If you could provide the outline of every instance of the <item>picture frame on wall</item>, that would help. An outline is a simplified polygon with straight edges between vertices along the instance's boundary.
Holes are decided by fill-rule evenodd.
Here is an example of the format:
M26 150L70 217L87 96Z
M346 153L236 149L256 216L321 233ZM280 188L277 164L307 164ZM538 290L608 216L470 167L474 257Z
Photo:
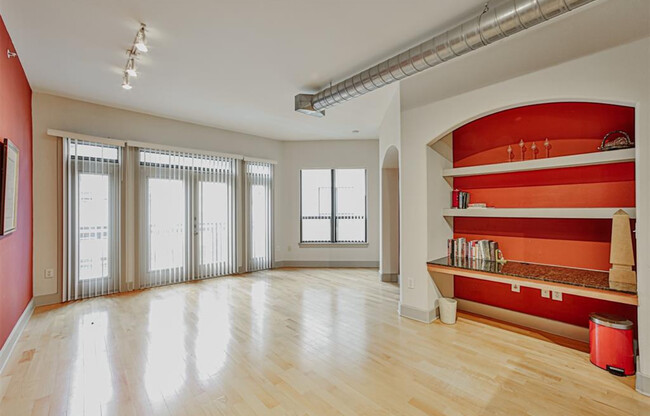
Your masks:
M2 143L0 155L0 235L7 235L16 230L17 226L18 185L19 171L19 150L10 140L5 138Z

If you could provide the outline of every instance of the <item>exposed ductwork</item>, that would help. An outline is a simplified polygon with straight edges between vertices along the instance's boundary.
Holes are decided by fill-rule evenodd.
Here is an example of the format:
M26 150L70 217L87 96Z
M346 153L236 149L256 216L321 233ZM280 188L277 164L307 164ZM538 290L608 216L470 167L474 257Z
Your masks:
M326 108L362 95L389 84L438 65L442 63L554 18L595 0L504 0L493 6L489 6L489 1L481 14L437 36L338 83L313 94L298 94L295 98L295 110L306 114L322 117Z

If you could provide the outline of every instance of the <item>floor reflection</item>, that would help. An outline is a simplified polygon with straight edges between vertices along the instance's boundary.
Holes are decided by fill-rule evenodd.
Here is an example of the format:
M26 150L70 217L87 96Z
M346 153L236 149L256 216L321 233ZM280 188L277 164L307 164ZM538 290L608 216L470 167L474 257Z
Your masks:
M108 313L105 311L93 312L82 315L77 321L75 353L71 355L73 359L71 366L72 379L71 386L71 394L68 400L68 415L99 414L101 405L109 402L113 397L113 378L107 350L108 320Z
M253 321L253 329L256 335L259 339L264 340L264 333L266 317L266 311L267 291L268 283L265 281L256 281L251 286L251 318ZM263 348L263 344L258 346Z
M200 292L198 299L198 309L196 313L198 317L195 344L195 358L196 372L199 380L205 382L215 377L225 364L228 354L228 348L231 338L231 319L227 293L224 289L216 292Z
M185 299L176 294L157 298L151 301L148 314L147 362L145 366L144 385L147 393L152 404L156 405L162 402L163 398L171 395L177 392L185 382L186 362L185 334L184 315Z

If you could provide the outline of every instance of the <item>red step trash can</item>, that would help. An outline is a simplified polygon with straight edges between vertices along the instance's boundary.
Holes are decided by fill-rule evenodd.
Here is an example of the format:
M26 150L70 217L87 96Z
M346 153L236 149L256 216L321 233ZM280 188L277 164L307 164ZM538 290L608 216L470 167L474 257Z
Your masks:
M619 376L629 376L635 374L635 367L633 322L627 319L608 314L592 313L590 316L589 328L590 348L590 361L597 366L608 371L613 374Z

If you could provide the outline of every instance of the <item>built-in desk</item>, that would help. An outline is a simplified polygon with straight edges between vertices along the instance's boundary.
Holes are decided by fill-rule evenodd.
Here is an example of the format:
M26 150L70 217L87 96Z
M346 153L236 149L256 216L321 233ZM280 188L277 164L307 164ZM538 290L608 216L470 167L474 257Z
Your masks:
M608 272L509 261L505 264L489 261L445 257L427 263L428 270L432 272L510 284L518 284L524 287L553 290L568 294L633 305L638 305L637 293L631 288L619 285L610 285Z

